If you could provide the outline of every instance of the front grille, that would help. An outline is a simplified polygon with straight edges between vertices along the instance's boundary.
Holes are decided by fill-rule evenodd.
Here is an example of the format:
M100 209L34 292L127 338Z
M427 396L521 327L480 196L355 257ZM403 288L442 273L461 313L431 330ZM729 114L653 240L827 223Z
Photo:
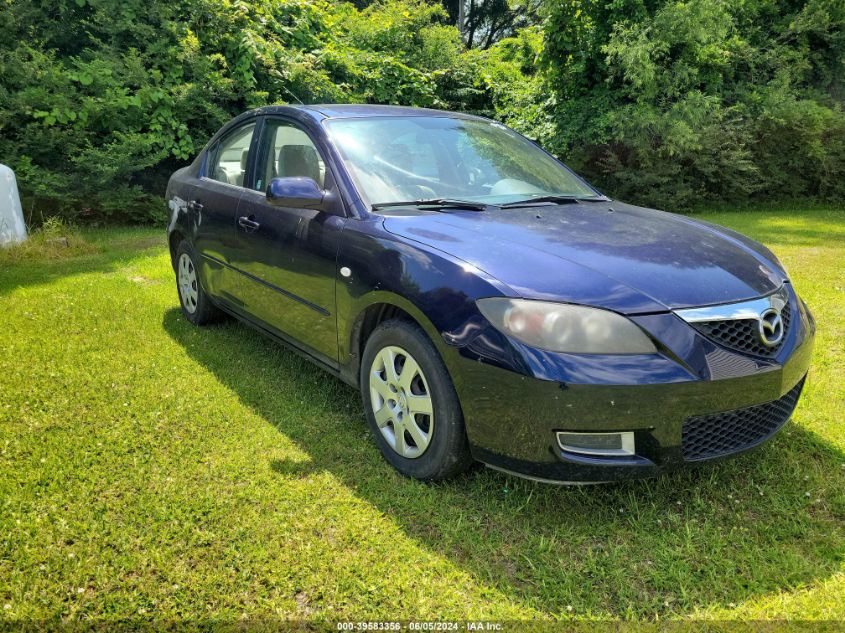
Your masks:
M693 323L694 327L709 338L730 349L748 354L765 357L774 357L782 347L788 333L791 319L791 310L788 303L781 311L781 315L783 326L783 335L780 342L776 346L770 347L764 344L759 335L759 323L757 319L744 319L704 321Z
M702 460L725 455L752 447L762 442L782 427L789 419L797 403L804 383L803 379L791 390L779 399L768 403L716 414L689 418L683 423L682 438L682 450L684 459L688 461Z

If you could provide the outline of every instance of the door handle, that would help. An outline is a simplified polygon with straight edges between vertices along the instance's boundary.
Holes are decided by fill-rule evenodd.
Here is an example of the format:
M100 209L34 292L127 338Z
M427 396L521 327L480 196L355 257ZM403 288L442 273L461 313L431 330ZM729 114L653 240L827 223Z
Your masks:
M238 220L238 224L248 232L252 232L260 227L260 223L256 222L254 219L254 215L248 217L246 216L241 216Z
M187 205L189 210L198 212L202 211L204 207L203 206L198 200L190 200Z

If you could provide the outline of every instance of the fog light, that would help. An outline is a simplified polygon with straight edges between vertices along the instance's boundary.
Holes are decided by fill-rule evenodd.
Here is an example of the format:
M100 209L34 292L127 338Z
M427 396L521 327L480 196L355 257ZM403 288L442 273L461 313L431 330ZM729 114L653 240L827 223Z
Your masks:
M634 432L622 432L600 433L559 431L556 435L560 448L565 451L579 454L595 456L635 456Z

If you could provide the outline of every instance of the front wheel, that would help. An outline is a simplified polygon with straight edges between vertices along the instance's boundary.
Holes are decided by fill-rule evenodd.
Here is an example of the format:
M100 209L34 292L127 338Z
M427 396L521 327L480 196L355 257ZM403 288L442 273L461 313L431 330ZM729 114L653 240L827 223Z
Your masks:
M415 325L404 321L392 320L379 325L367 341L361 364L360 384L367 418L376 443L388 462L404 475L427 481L449 478L467 469L472 463L461 410L452 381L435 348L423 331Z
M222 313L213 304L201 285L192 249L186 241L182 241L177 247L176 256L176 278L181 308L184 315L192 323L196 325L204 325L218 320Z

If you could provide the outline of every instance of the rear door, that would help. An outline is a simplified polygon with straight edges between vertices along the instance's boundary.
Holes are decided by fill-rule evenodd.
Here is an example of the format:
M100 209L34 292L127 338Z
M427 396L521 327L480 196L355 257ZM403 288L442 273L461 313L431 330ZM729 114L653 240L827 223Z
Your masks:
M257 119L252 119L227 133L210 150L200 182L196 188L191 203L198 215L197 229L194 239L194 248L201 256L201 276L205 290L214 296L236 306L242 306L239 289L241 282L238 275L231 269L231 258L238 245L238 236L235 229L238 209L245 191L244 185L247 178L250 154L257 145Z
M335 311L336 260L340 236L346 221L340 206L337 212L273 206L267 203L265 192L268 183L275 177L303 176L313 178L321 188L336 192L335 182L317 145L298 123L282 118L268 117L263 121L254 176L240 203L236 230L239 236L237 252L232 255L232 265L244 274L246 280L242 295L248 311L280 334L321 360L333 366L337 364L337 325Z

